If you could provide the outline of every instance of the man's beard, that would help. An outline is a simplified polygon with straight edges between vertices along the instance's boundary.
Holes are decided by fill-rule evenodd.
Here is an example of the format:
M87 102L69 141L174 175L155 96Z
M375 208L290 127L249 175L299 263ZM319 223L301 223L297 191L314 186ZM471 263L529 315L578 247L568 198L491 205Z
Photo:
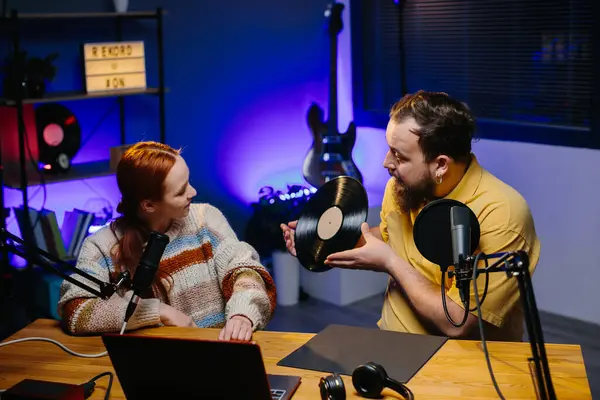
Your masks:
M435 187L435 182L431 176L428 175L423 177L420 181L413 185L408 185L397 178L395 179L394 186L394 191L396 203L402 213L405 214L417 210L426 203L434 199Z

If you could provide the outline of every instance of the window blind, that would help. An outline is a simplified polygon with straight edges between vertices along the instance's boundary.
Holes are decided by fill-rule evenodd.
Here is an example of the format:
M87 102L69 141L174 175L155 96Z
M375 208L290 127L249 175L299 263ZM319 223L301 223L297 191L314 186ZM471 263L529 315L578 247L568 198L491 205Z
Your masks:
M351 5L351 11L360 13L361 32L364 39L352 46L358 45L362 46L361 52L363 56L360 61L362 65L364 90L363 97L365 109L387 113L392 104L400 98L402 92L400 77L401 70L400 55L400 40L399 8L392 0L386 1L375 0L371 2L360 0L364 4L357 10Z
M413 92L420 89L446 92L468 103L478 119L504 120L572 127L589 128L591 115L592 77L592 34L594 15L592 0L402 0L400 5L391 0L362 0L364 41L362 47L364 62L363 69L365 108L386 113L392 103L401 97L400 72L403 67L406 75L406 91ZM401 34L404 42L404 59L399 56Z

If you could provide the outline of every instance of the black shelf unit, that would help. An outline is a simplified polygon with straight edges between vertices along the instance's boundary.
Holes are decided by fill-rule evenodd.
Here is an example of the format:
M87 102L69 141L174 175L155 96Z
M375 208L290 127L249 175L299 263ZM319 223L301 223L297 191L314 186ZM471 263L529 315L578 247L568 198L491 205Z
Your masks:
M120 13L115 12L53 13L20 13L13 9L8 16L0 16L0 25L9 25L12 37L12 53L18 53L21 49L21 43L20 24L22 20L54 20L94 18L114 19L115 27L116 41L123 41L123 20L142 19L156 20L158 76L158 87L154 88L123 90L114 90L103 92L88 93L81 91L47 93L43 98L16 98L6 99L0 98L0 106L15 107L18 121L19 167L20 173L18 178L4 176L0 151L0 210L5 210L4 214L0 216L0 229L6 229L6 213L3 191L4 187L18 189L22 192L23 204L25 215L29 213L28 198L28 186L41 184L39 173L28 173L26 163L28 162L25 145L25 129L23 117L23 105L65 101L75 101L108 97L117 97L119 104L120 130L121 145L126 143L125 129L125 97L136 95L154 95L158 97L159 105L159 122L160 142L164 144L166 140L165 107L165 95L166 91L164 73L163 17L166 13L161 7L153 11L139 11ZM71 166L71 170L66 173L58 175L44 174L43 184L87 178L105 176L113 174L107 160ZM3 242L0 246L0 274L6 273L10 267L9 259ZM24 240L33 244L33 234L30 221L26 219L28 227L22 234ZM31 264L26 269L32 271Z
M163 10L159 11L134 11L121 13L117 12L90 12L46 13L22 13L18 14L18 19L68 19L99 18L110 18L133 19L153 19L157 18L157 13L162 11L162 15L166 14L166 11ZM12 17L12 13L11 16L6 16L0 17L0 20L11 19Z
M60 92L54 92L48 93L42 98L28 98L22 99L22 104L37 104L61 101L70 101L119 96L128 96L148 94L160 94L161 88L147 88L145 89L122 89L117 92L113 90L107 91L88 93L82 91ZM9 106L17 106L17 100L11 99L0 98L0 105Z
M29 171L27 177L28 185L32 186L35 185L65 182L80 179L85 179L112 175L114 173L110 168L110 164L108 160L99 160L101 161L96 161L78 164L74 164L67 172L59 174L46 174L42 183L40 178L40 174L34 171ZM18 178L13 178L9 177L4 180L4 186L13 189L20 189L20 182Z

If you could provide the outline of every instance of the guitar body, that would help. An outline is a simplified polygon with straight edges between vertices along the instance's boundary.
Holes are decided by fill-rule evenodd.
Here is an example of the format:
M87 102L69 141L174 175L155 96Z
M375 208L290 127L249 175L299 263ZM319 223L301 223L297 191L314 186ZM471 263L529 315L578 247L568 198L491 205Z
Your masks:
M338 129L337 90L337 37L343 26L341 14L345 6L341 3L334 3L329 5L325 14L329 21L328 31L330 39L329 100L329 113L327 122L324 118L324 110L318 105L313 103L307 112L307 123L313 137L313 143L305 158L303 166L303 175L306 181L314 187L318 188L331 179L341 176L348 176L356 179L362 183L363 178L352 158L352 154L356 139L356 128L354 121L350 123L345 133L340 133Z
M317 189L329 180L339 176L349 176L358 180L362 183L363 179L362 175L352 158L352 154L356 139L356 126L354 122L350 123L345 133L334 132L330 132L328 122L324 120L324 114L323 109L316 104L312 104L307 113L307 123L312 134L313 138L313 143L305 158L303 166L303 173L304 177L308 183Z

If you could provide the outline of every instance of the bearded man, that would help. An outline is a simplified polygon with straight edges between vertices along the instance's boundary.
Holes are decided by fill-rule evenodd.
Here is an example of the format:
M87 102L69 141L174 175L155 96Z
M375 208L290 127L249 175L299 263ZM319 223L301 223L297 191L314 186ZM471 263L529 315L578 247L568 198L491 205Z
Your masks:
M392 107L386 133L386 139L389 149L383 163L391 177L387 183L382 205L380 226L371 228L363 223L363 239L356 248L330 255L325 263L331 267L371 270L389 274L390 278L378 326L385 330L422 334L442 335L454 338L479 338L477 311L470 312L464 326L457 327L448 321L442 305L441 274L439 266L428 262L416 248L413 237L413 228L416 217L425 205L436 199L444 198L457 200L467 205L475 214L480 224L481 235L478 250L487 254L521 250L527 251L530 259L530 274L534 273L539 257L540 245L529 208L523 197L514 189L484 169L472 153L471 146L475 129L474 118L466 105L444 93L419 91L405 96ZM486 297L481 309L486 340L521 341L523 337L523 312L520 301L517 280L502 273L491 273ZM462 321L464 310L460 295L453 280L447 278L444 290L449 315L456 322ZM295 221L281 226L288 251L295 256L294 237ZM480 299L485 285L485 275L481 275L477 280ZM471 286L471 309L476 304Z

